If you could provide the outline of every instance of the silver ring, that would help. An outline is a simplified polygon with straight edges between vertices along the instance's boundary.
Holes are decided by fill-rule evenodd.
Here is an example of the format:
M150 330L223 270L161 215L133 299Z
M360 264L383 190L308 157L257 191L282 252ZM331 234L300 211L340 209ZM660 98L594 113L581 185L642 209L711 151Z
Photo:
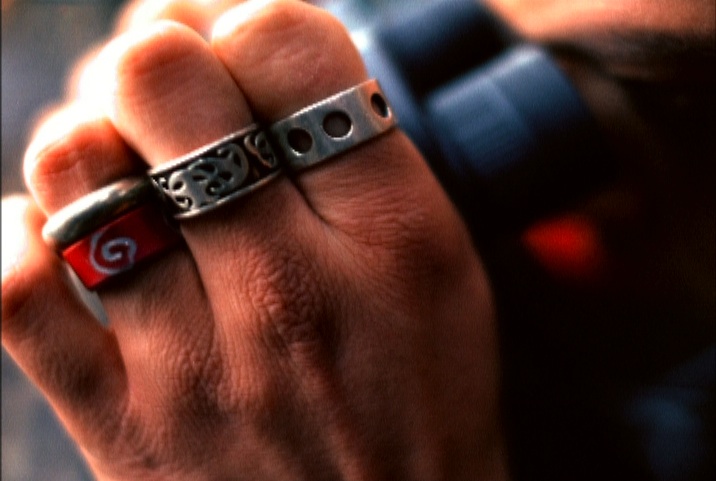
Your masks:
M128 177L84 196L61 209L51 216L44 225L42 231L42 236L45 242L54 249L59 250L69 246L105 225L119 216L146 202L153 197L156 198L156 190L148 177Z
M279 161L264 133L255 124L227 136L213 143L198 149L180 158L149 171L149 176L166 198L171 215L178 219L197 216L244 195L267 183L280 173Z
M396 125L395 117L376 80L372 79L349 89L327 98L271 125L268 130L273 142L279 148L289 168L295 171L304 169L340 154L387 131Z

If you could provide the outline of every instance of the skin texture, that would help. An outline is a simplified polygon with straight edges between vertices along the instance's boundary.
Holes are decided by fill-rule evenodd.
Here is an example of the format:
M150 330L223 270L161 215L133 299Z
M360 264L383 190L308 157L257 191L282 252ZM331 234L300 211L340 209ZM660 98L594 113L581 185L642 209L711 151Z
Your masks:
M75 294L59 258L42 243L39 232L46 217L69 202L116 179L165 162L256 121L271 122L366 79L364 68L344 28L325 12L298 1L278 0L242 3L231 9L226 1L200 15L192 2L162 2L159 9L132 5L120 21L116 38L87 58L72 78L69 98L40 124L26 155L25 172L32 198L14 198L2 205L23 215L7 216L25 240L3 257L2 300L2 342L7 351L45 394L100 480L357 479L506 479L506 465L499 411L499 367L491 289L467 229L415 148L398 129L324 164L295 176L285 176L225 208L181 224L185 244L99 289L110 326L102 327Z
M363 80L366 75L343 27L321 11L296 1L207 2L172 0L130 4L118 21L115 40L91 52L70 77L66 101L40 123L26 154L25 171L31 197L3 201L3 232L21 232L13 249L3 239L2 344L47 396L99 479L500 479L508 477L500 409L500 380L493 290L463 224L416 150L398 130L311 170L281 179L221 210L181 225L186 244L100 290L110 327L102 328L75 295L60 261L38 238L45 217L73 200L116 179L165 162L256 121L270 122ZM552 299L564 317L549 325L548 337L563 351L581 353L580 338L589 337L598 352L599 372L610 380L656 373L713 341L714 292L713 153L713 2L583 1L489 1L525 38L552 47L595 115L620 163L617 182L578 206L570 218L597 242L601 270L587 283L579 270L561 269L566 279L550 279L572 297ZM515 285L507 270L492 284ZM533 240L537 258L544 260L546 249ZM621 362L626 351L634 363Z

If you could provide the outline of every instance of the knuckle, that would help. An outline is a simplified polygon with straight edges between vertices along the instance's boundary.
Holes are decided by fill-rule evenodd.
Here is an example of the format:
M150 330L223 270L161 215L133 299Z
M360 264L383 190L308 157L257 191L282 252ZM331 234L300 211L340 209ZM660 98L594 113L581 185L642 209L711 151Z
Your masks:
M268 259L255 263L250 276L252 280L247 293L252 302L252 309L256 316L261 339L270 349L290 352L301 346L313 346L324 342L322 333L326 328L327 318L323 304L324 297L315 264L309 257L301 254L294 250L285 250Z
M392 244L390 250L401 266L401 270L409 273L417 270L429 278L437 275L438 271L454 271L459 268L465 253L472 250L469 239L459 223L457 216L451 214L449 210L436 209L433 205L422 208L417 208L406 209L392 227L393 235Z
M172 399L178 404L174 407L183 414L189 413L194 417L201 418L203 423L208 423L213 418L220 419L230 399L224 391L227 384L224 380L224 363L221 355L210 347L203 346L201 341L179 346L173 345L171 349L164 350L160 353L160 357L169 370L168 377Z
M117 30L124 31L144 26L159 20L174 20L187 26L202 34L205 29L212 7L204 2L198 2L191 0L159 0L161 1L145 2L133 4L120 15L117 24Z
M24 164L24 171L26 183L42 207L52 212L67 202L99 187L122 175L126 175L133 167L129 153L124 145L111 128L107 121L83 117L76 108L68 108L57 112L42 126L33 147L27 151ZM48 136L53 139L42 138Z
M105 429L97 430L93 442L89 443L89 452L100 458L120 460L113 468L123 475L124 479L157 479L160 472L169 469L165 466L170 460L166 459L164 447L168 441L164 429L158 429L149 427L146 414L146 404L129 395L122 410L104 425Z
M185 0L153 0L140 2L130 2L121 7L115 23L115 32L119 33L155 22L159 20L168 19L174 20L184 24L203 34L208 30L212 19L243 0L213 0L209 1Z
M266 3L262 11L255 15L248 25L251 35L257 35L280 38L287 43L300 43L313 35L326 32L335 33L341 33L345 31L339 21L323 9L313 7L304 3L293 0L276 0Z
M366 76L361 58L346 29L337 19L324 10L301 2L286 0L277 0L267 4L263 9L248 20L243 19L240 24L215 30L212 46L227 64L236 65L236 71L240 72L241 84L249 93L266 91L260 86L269 84L273 86L274 96L254 99L259 109L271 112L276 111L286 104L286 95L292 96L297 92L306 103L325 97L326 93L343 90Z
M60 148L66 141L67 136L74 130L68 127L67 117L69 116L67 108L56 107L45 113L36 124L31 141L25 153L23 164L23 171L26 184L31 188L36 184L42 185L46 176L52 176L51 172L65 169L64 157L60 156L53 162L54 157L48 152L54 148Z
M147 279L150 287L143 289L139 300L126 310L127 317L134 319L153 319L152 327L146 333L146 341L140 359L146 359L148 368L155 372L154 376L161 378L162 387L160 397L161 408L179 418L202 420L205 425L215 426L236 403L237 396L228 376L226 354L220 329L215 325L209 308L204 304L202 298L187 294L176 297L176 302L166 303L158 293L164 292L175 279L168 279L157 272L158 277ZM190 259L176 252L172 261L181 269L192 269ZM191 325L177 324L177 320L192 317ZM184 278L183 271L177 269L177 277Z
M177 70L190 71L196 60L198 54L202 54L205 47L204 42L198 34L189 28L177 22L166 20L161 20L140 29L131 30L118 37L103 50L100 61L94 64L101 69L111 72L114 78L110 85L114 84L116 96L137 95L136 84L145 87L154 84L157 88L151 93L156 93L167 87L166 74Z
M118 132L131 147L149 163L154 165L168 160L216 139L239 122L247 121L248 114L235 82L201 36L186 26L172 21L159 21L145 28L129 31L112 42L94 65L93 80L102 90L99 101ZM162 142L152 141L161 138Z
M373 266L391 278L396 277L402 283L423 278L431 278L439 273L459 270L465 258L465 253L473 251L474 247L466 227L445 194L426 174L413 170L408 173L404 172L399 177L412 179L405 185L420 185L424 188L407 189L401 184L387 181L375 186L372 198L363 201L360 206L351 206L351 211L358 212L352 219L341 221L340 228L360 249L359 259L363 260L362 265ZM369 272L368 276L375 276L375 272ZM388 178L397 178L394 174Z
M108 393L117 393L118 389L114 385L117 381L117 373L107 373L107 366L92 361L92 357L98 352L103 352L107 356L113 356L116 351L116 346L113 339L109 339L104 345L92 346L83 356L77 353L50 349L36 352L38 357L33 363L46 377L46 382L52 389L55 401L61 401L70 406L85 408L83 414L90 416L95 416L99 414L107 414L103 410L109 407L114 407L113 402L108 402Z

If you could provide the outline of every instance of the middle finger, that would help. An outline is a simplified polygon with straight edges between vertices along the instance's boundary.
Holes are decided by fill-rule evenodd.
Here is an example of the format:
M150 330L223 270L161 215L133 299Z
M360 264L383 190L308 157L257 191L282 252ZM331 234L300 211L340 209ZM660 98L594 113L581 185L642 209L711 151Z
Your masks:
M266 332L291 317L284 307L296 310L319 309L308 292L319 282L318 267L321 257L315 246L320 245L323 226L313 215L292 183L282 176L261 188L218 209L182 223L182 229L216 319L220 338L240 347L248 337L265 336ZM241 91L230 74L201 36L176 22L159 21L141 33L129 32L112 46L98 64L114 78L114 91L104 97L112 120L121 136L154 168L252 124L253 116ZM276 319L277 310L286 319ZM230 352L246 352L240 348Z
M235 338L255 312L277 302L266 279L275 279L285 259L265 255L279 240L292 238L285 231L291 220L311 228L302 218L300 199L289 182L277 180L260 192L192 222L183 230L190 249L213 262L196 266L192 252L181 246L144 268L126 274L122 282L110 283L99 292L119 342L135 392L157 394L166 399L194 399L187 390L202 389L217 394L221 383L237 384L221 376L227 344L243 345ZM136 159L122 144L128 144L146 163L143 168L156 166L249 125L253 118L237 85L200 36L175 22L161 22L144 29L125 33L105 49L83 77L83 85L94 87L89 94L85 91L81 102L91 101L110 117L110 122L89 120L80 124L60 142L36 150L39 160L33 162L30 186L49 214L73 198L112 179L137 171ZM252 350L232 348L231 352L238 357ZM250 359L239 359L238 366L251 365ZM156 379L169 379L173 382L158 385ZM207 376L212 386L198 380ZM69 198L65 185L74 187ZM215 323L217 312L224 322ZM232 403L229 395L223 402Z

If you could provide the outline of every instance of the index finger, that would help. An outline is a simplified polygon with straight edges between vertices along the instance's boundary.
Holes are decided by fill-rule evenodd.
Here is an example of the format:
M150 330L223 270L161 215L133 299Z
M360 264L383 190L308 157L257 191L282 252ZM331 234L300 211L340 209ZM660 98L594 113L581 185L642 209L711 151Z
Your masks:
M362 59L347 30L339 21L323 9L298 1L273 0L247 2L230 10L218 19L212 34L212 48L225 65L244 94L256 117L266 122L274 122L326 98L364 82L368 77ZM427 233L434 228L442 230L444 226L425 225L425 220L442 218L434 212L450 209L447 198L418 151L400 130L394 129L329 161L297 174L294 181L318 216L356 240L371 242L381 239L404 239L410 245L411 229Z

